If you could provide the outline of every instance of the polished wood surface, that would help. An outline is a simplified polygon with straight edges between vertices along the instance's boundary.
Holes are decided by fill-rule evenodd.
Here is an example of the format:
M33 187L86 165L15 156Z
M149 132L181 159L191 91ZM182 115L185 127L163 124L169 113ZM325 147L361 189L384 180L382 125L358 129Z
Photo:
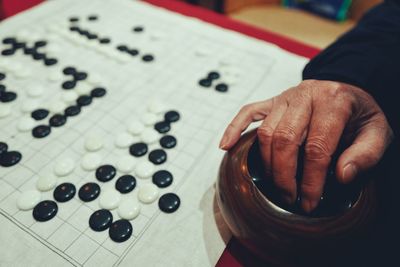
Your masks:
M256 139L256 133L254 130L242 136L240 140L225 156L220 167L219 179L217 183L217 202L224 218L234 236L245 246L268 263L268 266L327 266L326 262L331 258L340 256L342 251L351 249L352 241L362 238L369 231L375 220L376 212L376 200L374 184L372 180L368 180L360 190L358 197L353 206L347 210L339 214L323 217L311 217L293 213L283 209L272 202L260 191L253 181L248 168L248 160L249 152Z

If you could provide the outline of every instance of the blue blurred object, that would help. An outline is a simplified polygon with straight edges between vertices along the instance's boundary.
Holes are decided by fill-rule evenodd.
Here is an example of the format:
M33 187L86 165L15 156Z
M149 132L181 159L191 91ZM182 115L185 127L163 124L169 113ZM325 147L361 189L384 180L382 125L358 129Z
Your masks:
M342 21L346 19L348 10L351 4L351 0L283 0L283 5L290 7L303 9L334 20Z

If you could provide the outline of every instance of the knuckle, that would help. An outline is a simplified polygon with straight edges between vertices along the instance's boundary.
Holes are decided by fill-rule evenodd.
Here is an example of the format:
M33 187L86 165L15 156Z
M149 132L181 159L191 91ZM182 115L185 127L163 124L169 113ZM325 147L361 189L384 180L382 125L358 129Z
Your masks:
M289 127L288 127L278 129L274 132L273 139L273 144L276 149L283 149L288 146L297 145L297 138L298 140L296 133L293 129Z
M265 125L266 126L262 126L257 129L257 135L260 141L263 142L270 141L272 138L274 133L274 129L272 127Z
M307 160L316 160L325 162L329 163L331 156L329 152L329 148L324 138L318 137L319 138L314 137L314 138L308 140L305 146L305 155Z

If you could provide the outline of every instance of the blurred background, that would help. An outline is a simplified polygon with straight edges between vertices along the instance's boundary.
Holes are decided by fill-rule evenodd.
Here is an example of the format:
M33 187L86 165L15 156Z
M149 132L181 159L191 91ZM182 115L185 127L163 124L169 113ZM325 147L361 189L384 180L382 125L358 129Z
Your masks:
M340 35L350 29L362 16L367 10L384 1L382 0L296 0L214 0L179 0L197 5L225 14L233 19L248 23L255 26L290 37L316 47L323 48L327 46ZM336 18L331 14L337 14Z

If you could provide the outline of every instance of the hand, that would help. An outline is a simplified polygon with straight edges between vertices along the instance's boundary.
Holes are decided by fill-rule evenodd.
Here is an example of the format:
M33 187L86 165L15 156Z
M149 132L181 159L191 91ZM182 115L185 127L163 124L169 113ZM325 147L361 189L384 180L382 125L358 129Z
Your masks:
M347 183L353 180L357 174L370 168L377 164L392 139L393 134L384 114L372 97L360 88L343 83L328 81L307 80L271 99L247 105L243 107L226 129L220 144L220 148L227 150L237 142L243 132L252 122L263 120L257 132L262 156L267 175L273 178L274 183L282 192L283 199L290 204L296 200L297 194L301 194L302 199L301 206L307 213L316 208L322 194L328 167L341 137L351 139L351 145L340 155L336 167L336 175L339 182ZM299 148L304 143L305 152L303 176L301 187L301 192L297 192L297 187L295 178Z

